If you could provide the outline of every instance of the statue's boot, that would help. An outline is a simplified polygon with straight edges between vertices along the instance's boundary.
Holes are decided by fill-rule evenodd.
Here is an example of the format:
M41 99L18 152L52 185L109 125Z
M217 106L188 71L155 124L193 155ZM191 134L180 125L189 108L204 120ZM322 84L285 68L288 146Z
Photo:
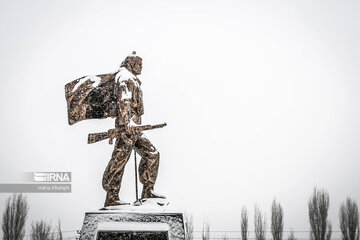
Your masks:
M142 192L141 199L152 198L159 198L166 199L166 197L158 193L154 192L153 187L154 186L145 186L144 184Z
M107 192L106 199L104 205L104 207L112 206L125 205L129 205L130 203L125 202L119 199L118 192Z

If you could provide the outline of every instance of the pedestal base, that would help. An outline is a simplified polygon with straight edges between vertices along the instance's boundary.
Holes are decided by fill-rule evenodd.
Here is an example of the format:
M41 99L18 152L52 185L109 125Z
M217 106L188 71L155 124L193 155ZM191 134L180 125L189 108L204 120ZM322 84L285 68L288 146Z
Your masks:
M184 227L183 214L178 212L156 212L140 211L118 210L108 210L106 211L86 212L84 221L80 235L80 240L112 240L116 239L133 240L185 240L185 232Z

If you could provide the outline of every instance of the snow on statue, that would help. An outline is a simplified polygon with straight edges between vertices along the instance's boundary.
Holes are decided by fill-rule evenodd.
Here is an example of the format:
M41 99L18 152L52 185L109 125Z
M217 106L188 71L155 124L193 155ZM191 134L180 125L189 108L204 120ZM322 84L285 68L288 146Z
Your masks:
M150 198L166 198L154 192L154 187L157 177L159 165L159 153L149 140L142 135L142 131L166 126L166 124L152 125L141 125L141 117L144 113L143 100L143 94L141 88L141 82L137 76L141 74L142 68L142 59L133 52L130 56L126 57L122 63L119 70L114 73L83 77L66 84L65 89L68 111L68 121L70 125L86 119L98 119L110 117L115 117L115 128L102 133L89 134L88 143L93 143L101 140L108 139L110 144L116 139L113 153L104 173L102 183L103 188L107 192L104 207L107 207L128 204L120 199L119 194L120 189L125 166L128 161L133 150L141 156L141 160L138 168L140 181L143 185L141 200L145 201ZM136 195L138 205L141 203ZM135 165L136 163L136 155L135 153Z

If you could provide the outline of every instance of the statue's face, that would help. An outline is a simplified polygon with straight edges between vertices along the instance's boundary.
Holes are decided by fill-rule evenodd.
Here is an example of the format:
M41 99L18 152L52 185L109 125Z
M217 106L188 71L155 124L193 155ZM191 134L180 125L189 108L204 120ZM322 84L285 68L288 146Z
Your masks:
M137 62L136 60L132 67L132 72L136 75L140 75L142 70L142 61L141 59L137 59Z

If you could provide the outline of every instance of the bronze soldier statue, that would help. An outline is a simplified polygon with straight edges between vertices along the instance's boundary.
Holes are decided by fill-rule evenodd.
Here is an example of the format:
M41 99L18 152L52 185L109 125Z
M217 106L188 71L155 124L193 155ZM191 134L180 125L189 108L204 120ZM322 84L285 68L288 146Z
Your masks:
M117 72L113 73L94 76L86 76L75 80L69 83L65 87L65 91L68 108L68 116L69 124L71 125L81 120L98 118L115 117L115 128L102 133L89 134L88 143L96 142L108 138L110 144L115 137L116 140L112 156L105 170L102 181L102 186L107 193L104 207L128 204L118 198L125 166L129 159L133 149L142 157L139 166L139 178L143 186L141 197L142 199L151 198L165 198L165 197L155 193L154 188L157 177L159 165L159 153L149 140L143 136L142 131L162 127L167 124L141 126L141 118L144 113L143 100L143 94L141 90L141 82L137 76L141 74L142 68L142 60L134 51L131 55L125 58Z

